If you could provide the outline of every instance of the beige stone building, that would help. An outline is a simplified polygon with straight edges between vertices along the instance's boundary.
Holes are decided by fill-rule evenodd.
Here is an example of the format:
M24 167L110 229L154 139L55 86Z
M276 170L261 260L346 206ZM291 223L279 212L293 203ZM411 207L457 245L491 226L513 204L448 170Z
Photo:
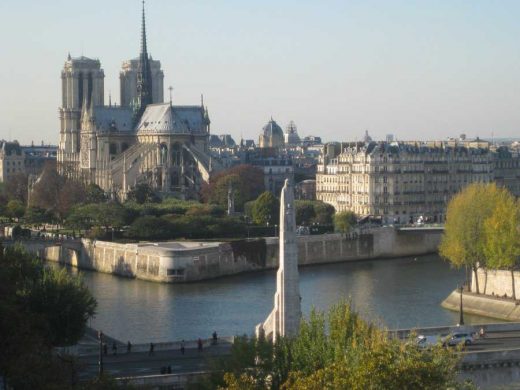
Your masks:
M141 51L138 59L124 62L120 76L122 105L104 105L104 73L99 60L84 57L73 58L69 55L62 72L62 106L60 110L60 139L58 151L58 169L63 174L96 184L108 193L114 194L124 199L129 190L138 183L147 183L153 188L165 194L173 194L183 198L196 198L202 182L208 181L211 168L208 145L210 122L207 109L201 100L200 105L180 106L163 102L163 75L159 61L155 61L148 55L144 11L143 7L141 38Z
M5 182L9 180L9 178L21 173L25 173L25 154L22 149L20 145L16 141L10 142L4 140L0 140L0 182Z
M452 196L470 183L479 182L486 183L494 180L494 154L487 148L481 147L451 146L443 142L419 143L401 143L372 142L344 144L332 147L332 152L327 151L321 156L316 175L316 198L332 205L339 211L350 210L361 216L378 216L386 223L410 223L421 219L433 222L444 222L447 204Z

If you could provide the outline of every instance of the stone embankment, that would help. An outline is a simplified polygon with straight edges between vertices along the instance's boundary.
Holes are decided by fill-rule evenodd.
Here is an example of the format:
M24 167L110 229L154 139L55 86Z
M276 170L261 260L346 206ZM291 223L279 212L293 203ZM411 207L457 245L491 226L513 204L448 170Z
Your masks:
M479 294L477 294L475 275L473 273L470 291L463 294L463 308L464 312L482 316L510 321L520 321L520 301L516 301L512 299L513 293L513 279L515 284L514 286L518 296L520 296L520 272L515 271L512 278L511 272L504 270L493 270L479 269L477 273L479 289ZM459 311L460 301L460 292L454 291L443 301L442 306L455 311Z
M172 283L197 281L245 272L277 268L278 264L278 238L258 238L226 242L192 242L186 241L127 244L86 240L71 240L60 243L29 241L25 243L26 247L45 259L80 268L147 280ZM436 252L442 233L441 229L398 230L392 227L384 227L348 236L337 234L298 236L298 256L300 265L308 265L395 257L423 255Z

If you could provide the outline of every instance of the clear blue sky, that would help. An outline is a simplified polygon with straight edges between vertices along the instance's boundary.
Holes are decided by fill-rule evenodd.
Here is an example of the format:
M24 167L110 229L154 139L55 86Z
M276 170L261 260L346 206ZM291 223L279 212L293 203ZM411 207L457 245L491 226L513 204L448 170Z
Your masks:
M147 0L148 49L155 59L161 60L165 76L165 86L174 86L174 104L198 104L202 92L209 107L213 133L230 133L236 137L255 138L271 115L283 128L291 120L295 121L301 135L316 134L330 140L353 140L361 138L366 128L375 139L392 132L400 139L431 139L457 135L464 132L471 136L515 137L520 135L520 1L464 0L435 1L315 0ZM0 5L2 45L0 51L0 138L57 143L59 130L60 72L68 53L99 58L105 71L105 92L112 91L113 100L119 101L119 69L123 60L138 56L141 2L137 0L47 0L1 0Z

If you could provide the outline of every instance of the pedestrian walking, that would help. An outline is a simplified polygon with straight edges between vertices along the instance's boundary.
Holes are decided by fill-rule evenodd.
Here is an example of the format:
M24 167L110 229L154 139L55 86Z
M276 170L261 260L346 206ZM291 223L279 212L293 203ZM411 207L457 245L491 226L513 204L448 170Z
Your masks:
M130 341L128 341L127 346L127 353L130 353L131 351L132 345Z
M217 345L218 338L217 333L215 330L212 335L212 341L213 345Z
M182 340L180 350L182 355L186 354L185 353L185 344L184 340Z
M172 373L172 369L170 365L168 365L167 368L167 374L171 374Z
M106 357L108 353L108 348L106 343L103 343L103 353Z
M149 356L152 356L154 353L154 344L152 343L150 343Z
M115 341L114 340L112 347L112 349L113 355L117 355L117 346Z
M203 344L201 339L199 337L198 342L198 351L201 352L202 352L203 348Z

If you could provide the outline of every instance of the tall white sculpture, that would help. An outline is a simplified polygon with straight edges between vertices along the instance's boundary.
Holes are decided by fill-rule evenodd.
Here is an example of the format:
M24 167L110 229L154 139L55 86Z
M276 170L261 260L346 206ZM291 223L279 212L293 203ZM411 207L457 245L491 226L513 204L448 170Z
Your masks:
M274 308L264 323L256 326L256 336L258 337L263 334L267 338L276 341L277 336L293 336L298 333L301 317L301 310L299 286L298 259L294 202L294 188L287 178L281 192L280 211L279 259L279 267L277 273L277 289L274 298Z

